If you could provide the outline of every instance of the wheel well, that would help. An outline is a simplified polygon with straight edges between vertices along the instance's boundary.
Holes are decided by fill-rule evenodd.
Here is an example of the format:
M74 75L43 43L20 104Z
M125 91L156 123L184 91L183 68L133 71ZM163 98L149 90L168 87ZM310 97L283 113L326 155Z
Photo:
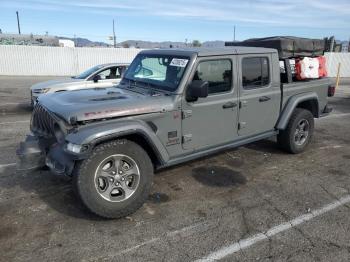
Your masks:
M134 142L141 146L148 154L151 160L154 167L160 166L161 165L161 161L157 155L156 151L143 135L136 133L132 133L134 134L124 135L119 137L115 137L105 140L101 141L93 146L96 146L103 143L108 142L112 140L126 139Z
M319 116L318 104L317 100L313 99L311 100L303 101L297 105L297 108L300 108L305 109L311 112L315 118L318 118Z

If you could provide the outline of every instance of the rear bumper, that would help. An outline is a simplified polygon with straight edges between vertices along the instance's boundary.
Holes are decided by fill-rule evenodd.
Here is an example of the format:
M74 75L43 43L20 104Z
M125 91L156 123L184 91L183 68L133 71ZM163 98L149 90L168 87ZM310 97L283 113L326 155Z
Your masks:
M320 115L320 117L323 117L329 115L333 110L333 108L332 108L327 105L326 105L322 111Z
M17 166L17 170L23 170L30 171L42 168L46 166L50 168L53 173L59 175L66 175L71 176L72 174L75 162L75 158L64 150L64 145L56 143L52 144L48 151L45 149L47 145L42 145L46 142L41 140L37 137L32 135L28 135L25 141L21 142L16 152L18 157Z

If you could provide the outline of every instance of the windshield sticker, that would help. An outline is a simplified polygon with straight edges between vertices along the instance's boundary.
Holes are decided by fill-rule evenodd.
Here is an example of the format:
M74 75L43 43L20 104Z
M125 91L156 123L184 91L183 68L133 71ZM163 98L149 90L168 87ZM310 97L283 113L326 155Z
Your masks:
M182 67L186 67L187 63L188 63L188 59L183 59L173 58L170 64L170 66Z

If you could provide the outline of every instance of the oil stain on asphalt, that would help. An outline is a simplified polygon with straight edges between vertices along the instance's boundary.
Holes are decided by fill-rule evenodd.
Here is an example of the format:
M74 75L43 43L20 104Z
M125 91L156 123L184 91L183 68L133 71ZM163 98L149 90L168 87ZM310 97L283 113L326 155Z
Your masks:
M203 166L192 169L192 176L199 182L205 185L209 186L222 187L226 187L238 185L246 183L246 178L239 172L233 170L229 168L221 166Z
M16 234L16 230L14 228L10 227L3 227L5 228L0 228L0 239L5 239L15 234Z
M331 169L327 171L329 172L329 173L334 175L343 176L348 176L348 174L342 170L336 169Z
M169 196L163 193L160 193L156 192L158 193L154 193L150 195L149 194L148 200L151 202L156 204L161 203L168 202L170 200Z

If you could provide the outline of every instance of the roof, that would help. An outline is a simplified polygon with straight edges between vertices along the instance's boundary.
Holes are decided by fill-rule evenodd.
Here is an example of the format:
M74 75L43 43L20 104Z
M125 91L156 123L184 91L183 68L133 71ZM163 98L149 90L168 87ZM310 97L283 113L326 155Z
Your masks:
M106 63L104 64L103 64L98 65L102 67L115 66L125 66L126 65L127 66L131 63Z
M145 50L140 53L155 54L180 55L187 56L191 56L195 55L200 56L213 56L226 55L239 54L272 53L277 53L276 49L267 48L253 47L233 46L235 47L215 48L197 48L175 49L161 49Z

